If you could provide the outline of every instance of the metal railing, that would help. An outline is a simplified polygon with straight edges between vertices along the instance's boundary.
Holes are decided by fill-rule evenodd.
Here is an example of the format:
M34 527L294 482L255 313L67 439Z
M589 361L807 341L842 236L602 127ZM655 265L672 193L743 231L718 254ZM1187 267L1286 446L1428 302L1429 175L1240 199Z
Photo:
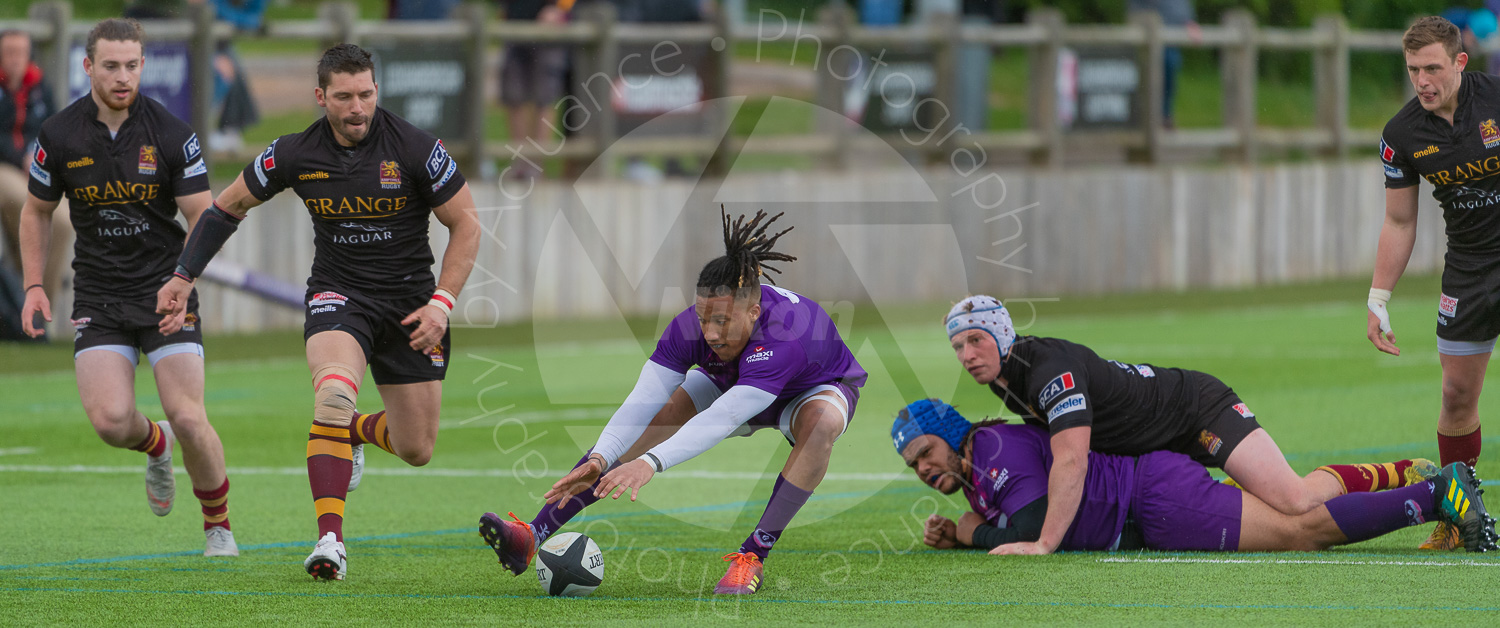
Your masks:
M1351 51L1401 52L1401 31L1353 31L1340 16L1325 16L1308 29L1262 28L1246 10L1228 11L1220 25L1203 25L1197 38L1181 27L1166 27L1155 14L1134 14L1127 25L1069 25L1056 9L1035 10L1023 24L973 25L942 15L924 24L871 28L855 24L852 10L840 4L825 8L814 23L797 24L797 37L817 39L821 50L847 45L868 50L890 47L930 49L934 59L936 100L952 103L957 92L957 58L962 45L1028 49L1030 64L1026 85L1027 129L968 132L963 141L988 150L1022 151L1033 165L1060 165L1082 147L1114 146L1127 149L1143 162L1159 162L1178 149L1214 150L1227 159L1249 161L1266 151L1294 149L1333 157L1376 141L1379 132L1349 128L1349 61ZM269 21L266 37L326 42L399 41L465 42L468 75L466 137L447 139L461 160L546 156L588 160L612 145L626 155L713 154L720 146L720 139L691 137L618 138L615 110L601 106L587 132L545 152L534 146L503 147L486 142L485 97L494 78L486 69L492 43L548 43L574 46L575 66L583 77L621 67L620 45L670 42L711 45L706 100L727 95L736 42L762 41L758 26L732 24L723 14L710 24L643 24L618 22L611 4L587 4L569 25L493 21L486 4L463 4L453 20L424 22L360 20L352 3L333 2L320 6L316 20ZM1078 45L1136 46L1143 52L1144 124L1140 131L1066 131L1058 115L1058 64L1063 48ZM1164 49L1171 46L1220 50L1223 122L1220 128L1167 130L1162 117ZM1304 128L1268 128L1257 125L1257 69L1261 51L1309 51L1314 57L1315 126ZM190 41L194 128L210 128L213 81L210 63L216 42L236 35L229 25L214 22L205 5L188 5L189 19L152 22L148 35L154 40ZM27 29L38 43L38 55L50 77L67 77L69 45L86 34L93 24L74 20L70 3L54 1L33 4L27 21L0 21L0 28ZM846 125L833 125L804 134L728 139L733 149L742 153L816 154L820 163L836 167L864 142L901 140L849 133ZM815 104L842 112L842 88L819 72ZM944 159L951 148L939 143L917 147L932 159ZM52 78L59 103L67 100L67 79Z

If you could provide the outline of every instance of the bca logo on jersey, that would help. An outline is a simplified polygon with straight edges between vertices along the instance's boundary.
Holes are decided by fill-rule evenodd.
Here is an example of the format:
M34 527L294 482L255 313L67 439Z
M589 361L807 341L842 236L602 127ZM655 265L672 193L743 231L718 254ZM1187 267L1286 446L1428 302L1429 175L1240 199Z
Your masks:
M449 156L441 140L437 140L426 162L426 166L428 173L430 179L437 179L443 172L443 167L449 161Z
M184 144L183 147L185 162L190 162L198 157L201 152L198 136L194 133Z
M1040 405L1044 407L1060 394L1074 388L1074 379L1071 372L1065 372L1052 380L1046 384L1039 394Z
M43 167L46 163L47 153L38 142L30 169L31 176L44 185L48 187L52 186L50 173Z
M255 160L255 173L260 184L263 187L269 185L269 181L266 174L275 168L275 158L274 153L276 144L279 139L273 141L260 156Z

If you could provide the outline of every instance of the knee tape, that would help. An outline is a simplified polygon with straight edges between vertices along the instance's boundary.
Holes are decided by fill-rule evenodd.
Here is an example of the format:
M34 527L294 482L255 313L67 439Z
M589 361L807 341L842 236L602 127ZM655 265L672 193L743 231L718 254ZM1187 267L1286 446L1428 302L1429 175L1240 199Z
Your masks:
M322 424L340 427L346 427L351 424L356 409L358 377L350 366L336 363L324 364L314 372L313 379L315 394L314 420Z

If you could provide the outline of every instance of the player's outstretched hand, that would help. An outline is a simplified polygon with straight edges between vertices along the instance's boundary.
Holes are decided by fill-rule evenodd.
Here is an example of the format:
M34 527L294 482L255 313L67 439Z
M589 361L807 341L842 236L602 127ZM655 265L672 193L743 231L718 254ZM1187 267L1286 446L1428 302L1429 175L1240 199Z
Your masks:
M957 524L952 520L937 514L931 514L925 522L924 529L924 544L937 549L949 549L957 546Z
M1043 555L1050 554L1051 551L1040 544L1035 542L1023 542L1001 545L991 550L988 554L995 555Z
M448 326L448 317L441 309L432 305L424 305L411 313L401 321L402 326L416 324L417 328L410 335L410 347L427 355L431 355L432 349L438 346Z
M46 296L44 288L34 287L25 293L25 298L21 313L21 322L24 333L33 338L39 337L45 331L34 326L34 319L37 313L40 313L46 322L52 322L50 302Z
M617 499L629 489L631 502L636 500L640 489L651 480L655 472L651 464L645 460L639 458L622 465L604 475L595 491L595 496L601 498L608 496L613 492L612 499Z
M593 484L600 474L600 466L593 462L592 456L586 463L575 468L562 478L556 482L548 492L544 494L545 502L549 504L560 502L559 506L565 506L568 499L585 491Z
M157 298L156 313L164 315L158 326L159 332L164 336L170 335L180 330L185 325L185 316L189 298L192 290L192 284L174 275L158 290Z
M1372 305L1367 315L1367 337L1378 350L1393 355L1400 356L1400 351L1394 341L1394 334L1390 326L1388 315L1383 304L1378 311Z

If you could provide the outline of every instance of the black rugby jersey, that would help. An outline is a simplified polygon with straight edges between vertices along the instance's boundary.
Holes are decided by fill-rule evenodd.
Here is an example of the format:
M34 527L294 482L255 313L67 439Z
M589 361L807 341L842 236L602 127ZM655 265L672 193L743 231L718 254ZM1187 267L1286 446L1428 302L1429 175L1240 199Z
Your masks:
M1500 78L1482 73L1464 72L1452 124L1423 108L1416 97L1412 98L1384 127L1380 149L1387 188L1404 188L1418 185L1423 178L1435 187L1432 193L1443 209L1448 243L1448 264L1466 271L1465 259L1477 257L1486 262L1500 253L1500 176L1500 111Z
M42 123L30 170L29 192L44 201L58 201L65 193L69 200L69 213L76 235L74 268L75 301L93 303L110 303L152 297L172 273L185 241L186 231L176 219L178 209L175 198L209 190L207 170L197 136L189 126L152 99L139 94L113 139L107 126L97 119L99 110L91 95L86 95Z
M990 384L992 391L1003 399L1007 408L1028 423L1056 432L1073 427L1092 426L1090 449L1102 454L1137 455L1166 448L1169 442L1187 432L1197 419L1196 372L1141 364L1128 364L1103 359L1086 346L1060 339L1025 336L1017 339L1000 373L1008 385Z
M280 136L242 174L250 193L263 202L289 187L301 198L314 223L315 255L308 286L319 289L349 288L370 295L384 295L396 298L431 292L436 284L431 270L434 260L428 237L430 209L449 201L466 182L440 140L377 106L366 137L354 148L339 145L325 116L300 133Z

